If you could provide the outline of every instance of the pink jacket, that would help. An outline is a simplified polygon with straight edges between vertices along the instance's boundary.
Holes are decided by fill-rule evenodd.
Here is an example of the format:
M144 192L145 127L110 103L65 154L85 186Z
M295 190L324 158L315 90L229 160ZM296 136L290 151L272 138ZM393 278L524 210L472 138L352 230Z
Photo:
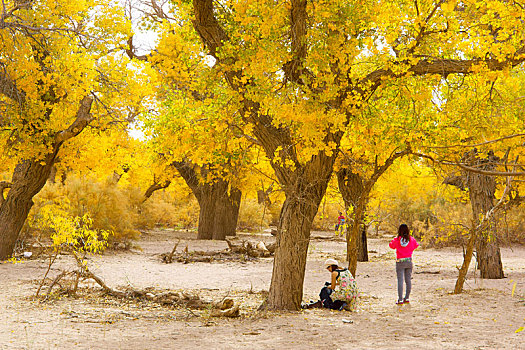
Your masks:
M396 249L396 258L399 259L412 257L412 254L415 249L419 246L418 242L411 236L409 242L405 245L407 246L403 246L400 241L401 237L397 236L399 237L394 238L389 244L389 248Z

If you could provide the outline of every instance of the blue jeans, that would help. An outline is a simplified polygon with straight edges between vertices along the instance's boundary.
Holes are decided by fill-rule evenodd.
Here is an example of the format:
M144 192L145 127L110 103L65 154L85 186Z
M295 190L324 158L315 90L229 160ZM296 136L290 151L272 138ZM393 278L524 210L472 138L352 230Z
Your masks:
M396 262L396 270L398 285L398 300L401 301L403 300L403 293L404 281L406 284L406 290L404 299L409 299L410 294L411 290L411 276L413 268L413 264L412 261L404 261L402 262Z

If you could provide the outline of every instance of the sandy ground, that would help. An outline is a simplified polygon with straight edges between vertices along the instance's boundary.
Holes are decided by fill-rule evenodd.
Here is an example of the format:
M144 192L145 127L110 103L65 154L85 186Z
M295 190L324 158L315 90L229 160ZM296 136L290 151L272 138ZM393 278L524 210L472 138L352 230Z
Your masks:
M357 279L362 295L358 311L353 313L316 309L290 313L263 313L255 311L270 283L272 268L272 257L244 262L181 263L163 264L159 254L170 252L177 237L182 238L177 250L221 250L227 247L225 242L195 240L195 234L160 230L144 235L137 244L141 248L128 251L111 251L88 260L90 268L111 287L116 289L125 287L187 290L215 301L229 295L241 304L241 317L234 319L209 317L209 310L174 309L141 302L131 302L102 297L93 284L84 287L77 298L63 297L43 302L32 297L47 267L45 259L34 259L15 264L0 263L0 349L190 349L315 349L319 348L344 349L525 349L525 331L515 332L525 325L525 247L502 248L502 257L507 278L500 280L480 280L471 270L464 294L451 295L462 258L461 249L419 249L414 253L415 264L411 305L395 306L396 293L394 253L388 247L388 239L369 239L370 262L359 264ZM314 232L310 247L304 289L304 300L316 299L320 288L329 277L322 264L327 257L342 259L345 247L343 240L324 239L331 233ZM72 264L71 257L65 256L60 258L51 272L52 277ZM241 235L243 239L273 241L270 235Z

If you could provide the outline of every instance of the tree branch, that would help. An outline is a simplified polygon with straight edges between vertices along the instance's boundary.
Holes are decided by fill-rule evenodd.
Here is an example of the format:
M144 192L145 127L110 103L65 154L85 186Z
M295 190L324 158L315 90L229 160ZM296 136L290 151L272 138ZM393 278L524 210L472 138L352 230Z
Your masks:
M142 55L137 55L135 52L135 48L133 44L133 36L131 36L128 38L127 45L128 43L128 48L125 49L125 51L129 58L132 59L134 58L141 61L148 61L151 55L152 54Z
M409 54L413 54L414 50L419 46L423 38L426 34L429 34L429 32L425 32L425 28L427 27L428 23L430 20L445 1L446 0L439 0L435 5L431 12L429 14L425 19L424 23L423 23L417 36L414 44L408 51ZM417 1L415 3L416 9L419 15L419 11Z
M210 55L214 56L218 61L217 53L217 49L223 45L223 43L229 40L227 33L224 30L219 24L213 12L213 0L193 0L195 15L195 19L192 21L195 29L210 52Z
M93 118L90 112L93 101L93 97L89 96L83 97L83 99L79 108L77 112L75 121L65 130L58 132L55 136L55 144L59 144L65 141L78 135L93 119Z
M21 105L25 103L25 93L18 90L15 84L8 76L6 71L3 66L0 70L0 93Z
M359 84L364 91L370 86L374 86L381 83L383 79L390 77L396 78L406 76L410 74L418 75L435 74L441 75L445 77L451 74L471 74L473 71L473 67L482 65L486 66L489 70L494 71L501 70L507 67L514 67L525 61L525 46L519 49L513 54L508 56L506 60L500 61L496 59L484 58L485 59L478 58L469 60L449 59L432 58L432 57L422 59L413 66L406 60L394 63L397 65L406 64L409 68L405 71L401 73L395 73L390 69L378 69L370 73L364 78L360 80Z
M304 60L307 54L307 46L305 38L306 36L306 29L307 15L306 8L307 0L291 0L290 19L290 30L291 46L293 58L282 66L287 80L303 85L304 83L301 77L305 74L311 75L313 74L304 68Z
M500 138L487 141L475 144L465 145L458 144L449 146L422 146L425 148L436 149L457 148L455 147L472 148L477 147L488 144L494 143L508 139L512 138L525 136L525 133L519 133L521 134L516 134L505 136Z
M0 184L0 208L5 201L4 192L6 188L11 188L12 183L5 181L1 181Z
M431 156L419 153L412 153L415 155L427 159L431 160L431 161L439 164L457 166L466 171L490 176L503 176L507 177L520 176L525 176L525 172L510 172L492 171L482 170L469 166L468 166L463 163L450 161L446 161L438 160ZM512 163L507 165L513 165Z
M166 188L171 184L171 180L165 180L160 182L156 179L154 179L154 183L151 185L149 187L146 191L144 195L143 203L147 201L146 200L150 198L153 193L158 190Z

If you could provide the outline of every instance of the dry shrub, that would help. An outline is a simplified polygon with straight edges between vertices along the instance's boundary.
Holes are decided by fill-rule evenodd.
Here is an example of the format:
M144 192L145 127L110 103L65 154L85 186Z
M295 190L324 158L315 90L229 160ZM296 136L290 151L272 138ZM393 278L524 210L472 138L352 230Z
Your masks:
M523 205L516 207L514 207L507 211L502 214L500 222L500 226L501 230L500 237L505 244L518 243L525 244L525 214L524 210Z
M137 225L142 228L151 228L156 226L169 227L181 227L187 229L198 226L199 206L197 201L193 195L182 197L184 198L174 198L173 194L166 191L157 191L147 200L140 204L140 213Z
M115 239L132 239L137 238L140 234L135 225L138 215L134 209L129 196L112 180L102 181L97 181L91 178L69 176L65 183L65 194L69 201L70 211L73 216L81 216L88 213L93 220L93 225L95 228L113 231Z
M343 212L344 217L348 217L344 212L344 205L341 203L337 203L333 202L323 201L320 206L316 215L313 222L312 229L314 230L327 231L331 231L335 230L335 226L338 222L339 212Z
M259 231L269 227L272 224L278 222L279 214L274 214L279 211L281 207L277 204L267 205L261 204L260 205L256 199L248 198L244 198L241 201L237 226L240 231Z

